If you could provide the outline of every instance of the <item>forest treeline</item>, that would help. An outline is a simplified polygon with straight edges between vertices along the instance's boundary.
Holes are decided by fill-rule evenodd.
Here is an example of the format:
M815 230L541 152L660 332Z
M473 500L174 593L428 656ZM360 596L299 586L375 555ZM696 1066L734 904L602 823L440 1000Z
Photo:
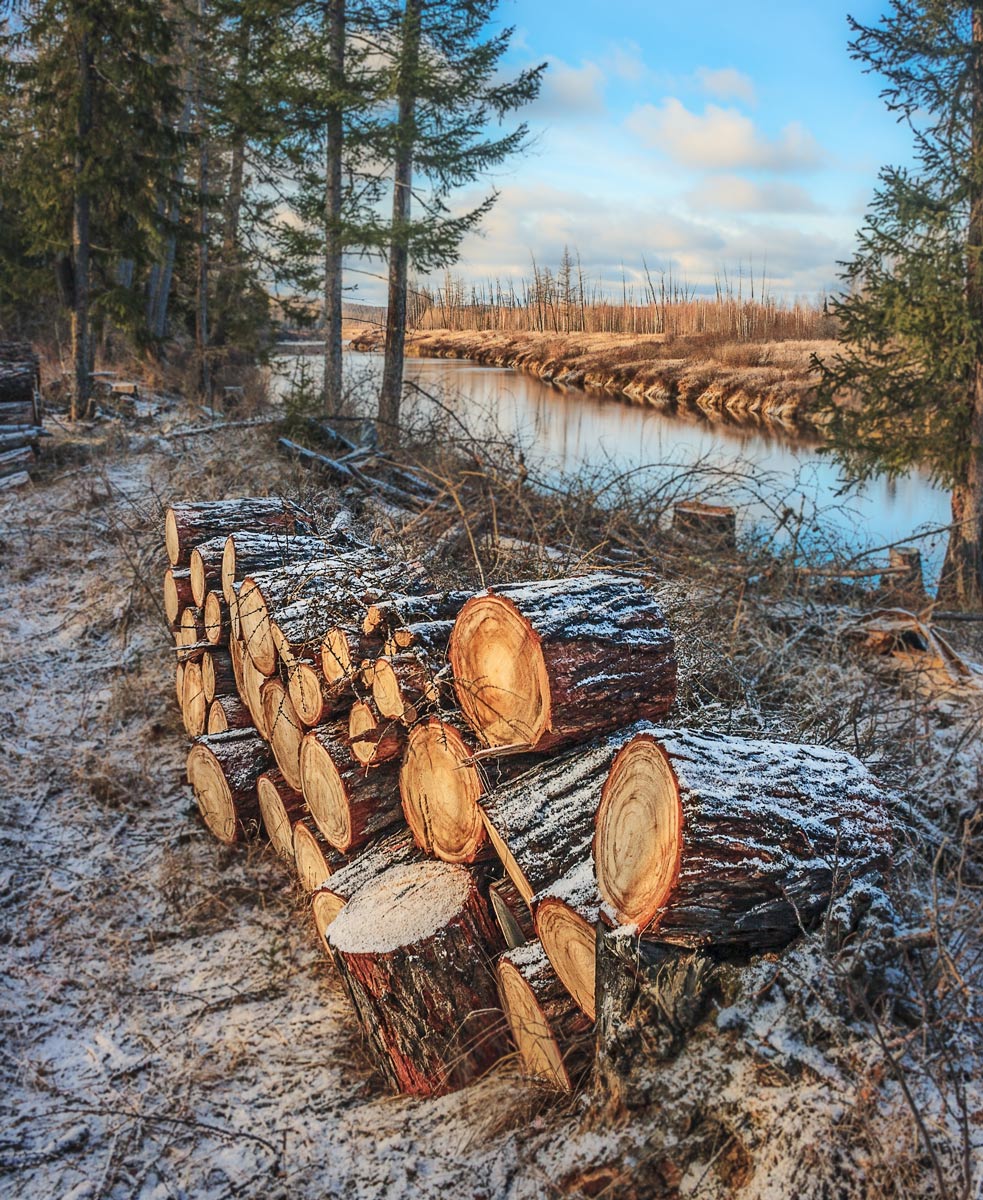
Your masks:
M450 196L522 147L527 128L506 118L538 93L542 65L508 76L502 65L513 30L495 24L493 0L0 0L0 325L8 335L62 344L70 362L74 414L88 410L95 350L107 358L124 351L159 357L177 349L191 351L198 394L206 401L232 364L252 359L267 337L276 295L278 315L310 317L319 308L326 332L324 400L329 407L341 396L342 262L388 263L390 336L379 413L382 430L398 423L408 273L453 263L460 240L488 211L495 193L461 212Z

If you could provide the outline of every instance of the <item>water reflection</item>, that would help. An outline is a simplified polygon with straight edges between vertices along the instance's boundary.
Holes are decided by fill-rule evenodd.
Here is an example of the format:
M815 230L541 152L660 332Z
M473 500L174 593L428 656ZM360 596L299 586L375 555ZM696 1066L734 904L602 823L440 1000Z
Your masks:
M752 524L773 530L783 510L788 520L774 535L778 543L786 542L795 526L808 540L820 538L858 548L888 544L950 521L949 499L919 470L893 482L881 478L849 492L835 462L819 453L816 439L793 438L779 429L712 422L695 413L668 414L579 391L564 391L513 369L484 367L460 360L411 358L406 361L407 411L425 411L430 393L478 433L518 434L546 471L556 477L585 467L627 471L652 464L636 476L641 486L651 486L696 463L702 469L692 478L691 493L738 503L745 531ZM381 355L349 354L345 368L350 379L370 397L381 374ZM944 550L944 534L920 542L928 578L937 575ZM320 371L320 358L283 358L278 366L283 387L302 360L313 377Z

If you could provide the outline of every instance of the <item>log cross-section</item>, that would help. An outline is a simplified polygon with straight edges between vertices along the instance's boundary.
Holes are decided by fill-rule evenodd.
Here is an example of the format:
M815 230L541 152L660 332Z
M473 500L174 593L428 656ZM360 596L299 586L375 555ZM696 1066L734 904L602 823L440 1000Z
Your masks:
M199 739L188 754L187 775L195 794L202 817L210 830L221 841L231 843L254 836L261 826L257 786L258 776L273 765L269 748L253 731L237 732L207 736Z

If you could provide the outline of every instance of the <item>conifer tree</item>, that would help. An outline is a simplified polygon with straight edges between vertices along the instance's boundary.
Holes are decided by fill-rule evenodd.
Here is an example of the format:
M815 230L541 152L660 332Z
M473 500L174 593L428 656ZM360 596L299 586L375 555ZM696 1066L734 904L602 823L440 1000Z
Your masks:
M528 132L524 123L506 132L488 128L537 96L545 65L522 71L510 81L501 79L498 68L514 33L510 27L489 35L486 30L498 0L404 0L402 8L381 13L392 47L392 116L380 125L377 138L381 150L393 165L392 216L388 231L388 301L385 358L378 413L379 436L391 444L398 429L402 387L409 265L424 273L455 261L461 239L479 224L497 198L494 192L468 212L452 214L446 201L454 189L474 181L521 148Z
M939 598L974 608L983 608L983 4L938 0L892 0L891 12L871 28L851 20L853 56L888 79L883 100L911 128L915 153L914 168L884 167L852 260L844 264L845 291L832 306L840 324L842 350L822 363L820 398L829 418L828 432L833 451L857 479L881 471L895 476L921 463L952 493L952 522Z

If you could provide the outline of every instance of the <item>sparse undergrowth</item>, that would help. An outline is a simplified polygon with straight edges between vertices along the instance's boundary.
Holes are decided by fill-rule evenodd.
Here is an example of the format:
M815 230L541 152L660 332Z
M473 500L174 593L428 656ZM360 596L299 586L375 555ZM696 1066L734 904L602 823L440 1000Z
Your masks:
M0 1173L8 1195L266 1197L678 1197L971 1197L977 1192L983 1103L978 1023L982 868L977 847L983 790L982 695L863 651L850 627L861 610L894 598L837 585L819 593L765 537L720 556L674 538L666 523L674 500L728 483L707 467L646 489L598 476L546 491L520 449L504 440L477 441L451 420L407 430L403 458L439 486L443 506L409 516L355 491L341 496L278 456L269 426L165 438L161 421L183 426L190 414L178 408L147 427L121 421L58 437L39 484L22 498L0 500L3 656L10 719L4 731L3 891L8 967L2 990L5 1131L0 1149ZM326 512L347 502L366 531L408 557L424 557L439 580L477 585L604 564L642 572L659 592L682 651L679 724L832 744L860 755L891 790L897 853L887 896L847 935L830 924L785 953L723 968L716 1000L677 1056L635 1063L628 1082L639 1102L627 1110L596 1084L572 1101L556 1102L506 1064L477 1086L434 1102L390 1099L366 1068L336 980L320 956L299 895L268 850L226 851L201 830L182 779L185 743L172 699L170 650L159 602L163 504L187 496L205 499L271 489ZM959 648L978 656L969 624Z

